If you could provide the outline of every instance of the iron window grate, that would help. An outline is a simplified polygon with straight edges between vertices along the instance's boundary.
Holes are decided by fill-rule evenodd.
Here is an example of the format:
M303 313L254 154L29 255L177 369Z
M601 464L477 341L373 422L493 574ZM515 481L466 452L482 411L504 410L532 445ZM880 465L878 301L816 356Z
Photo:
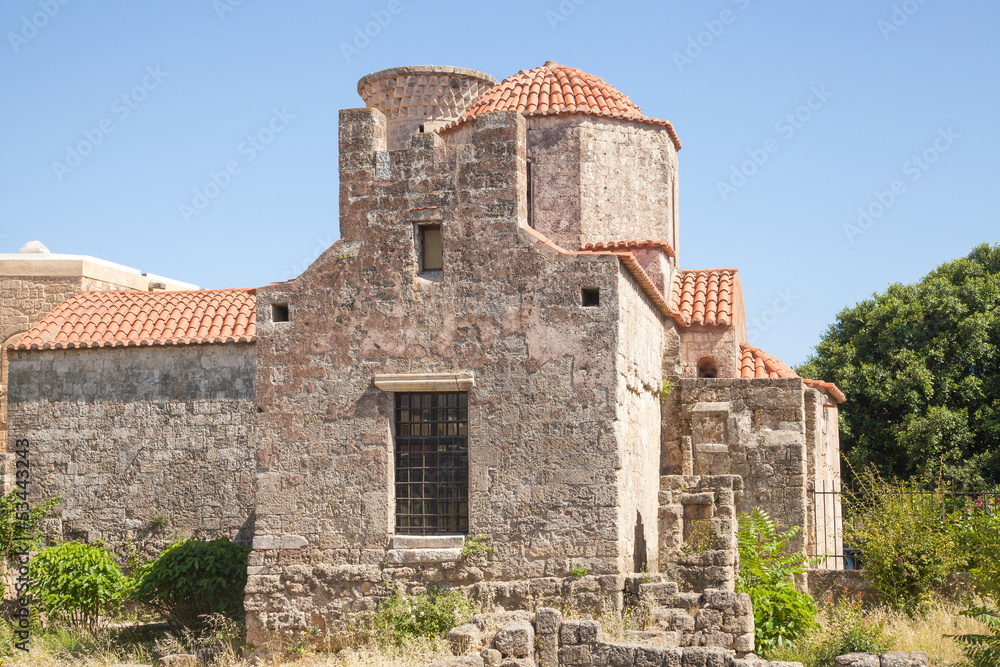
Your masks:
M396 534L424 535L433 534L468 534L468 394L464 392L397 393L395 401L395 468Z

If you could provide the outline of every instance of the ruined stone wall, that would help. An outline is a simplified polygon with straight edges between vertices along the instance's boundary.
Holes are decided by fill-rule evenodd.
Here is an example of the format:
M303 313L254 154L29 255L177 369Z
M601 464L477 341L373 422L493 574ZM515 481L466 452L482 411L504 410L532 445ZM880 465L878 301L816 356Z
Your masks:
M717 365L719 378L739 378L741 373L740 365L741 361L737 332L737 328L732 326L704 326L695 325L678 329L681 340L680 364L682 377L693 378L698 377L698 362L705 357L712 357Z
M51 529L65 538L102 539L117 548L130 536L140 542L161 543L177 532L208 537L225 536L248 544L253 534L253 435L256 412L254 404L254 347L245 343L132 348L110 348L11 352L10 381L11 420L9 437L31 441L31 497L38 499L61 495Z
M808 493L808 510L812 529L807 537L807 554L812 555L843 555L843 537L842 512L839 494L841 488L839 439L838 406L829 396L814 389L806 388L805 396L807 468L810 488L817 493ZM831 560L816 566L823 568L836 568L842 565L840 560Z
M660 446L657 425L660 421L660 397L662 390L663 318L652 309L638 284L631 275L623 270L618 283L620 331L616 365L618 374L617 395L618 414L616 428L624 453L619 479L621 494L621 517L619 521L620 553L624 560L619 566L621 572L657 571L658 522L657 518Z
M409 150L385 151L385 121L376 109L341 111L341 239L296 280L258 290L258 400L261 407L257 464L257 533L245 603L251 639L340 621L346 611L303 595L302 577L316 577L326 588L349 590L353 606L372 605L377 585L351 568L378 568L378 579L418 587L436 583L449 586L493 585L527 591L533 582L566 576L571 568L586 568L590 575L616 577L634 554L623 552L622 523L625 450L614 425L621 417L616 387L631 372L619 368L619 318L623 267L615 256L557 254L527 233L525 121L516 111L478 115L471 144L447 145L435 134L416 135ZM490 534L494 551L475 566L459 557L457 548L422 548L394 533L393 393L374 386L375 374L447 373L475 376L469 395L469 534ZM444 269L438 274L420 274L415 246L418 224L441 224ZM269 322L270 304L288 304L289 322ZM581 288L599 288L600 306L583 307ZM651 394L637 402L649 410ZM627 529L634 530L634 507Z
M801 379L685 379L680 381L682 426L681 449L691 446L694 475L741 475L745 491L737 506L738 515L756 508L764 509L781 526L799 526L803 530L791 546L795 549L804 548L809 529L807 506L808 488L806 438L805 388Z

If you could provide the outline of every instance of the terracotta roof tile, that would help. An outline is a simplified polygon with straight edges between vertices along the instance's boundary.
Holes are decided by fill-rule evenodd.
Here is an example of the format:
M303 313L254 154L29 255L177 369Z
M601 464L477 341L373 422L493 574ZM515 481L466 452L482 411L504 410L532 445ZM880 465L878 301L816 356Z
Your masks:
M670 302L673 309L679 313L682 325L728 326L734 323L734 299L736 292L737 269L711 269L707 270L676 271L671 288Z
M585 244L580 250L591 251L630 250L634 248L658 248L663 250L668 257L676 257L675 251L669 243L665 241L655 240L612 240Z
M51 349L240 342L252 342L255 338L255 289L227 289L216 290L145 292L133 291L97 291L81 292L56 307L9 349Z
M798 374L779 359L747 343L741 343L741 378L799 378ZM842 403L846 400L846 396L834 383L802 378L804 384L829 395L838 403Z
M439 129L439 132L450 130L470 120L480 113L516 110L527 116L577 113L630 120L666 128L677 150L681 148L680 141L670 121L644 116L631 99L600 78L577 69L560 65L550 61L542 66L531 70L522 70L502 81L479 97L457 120Z

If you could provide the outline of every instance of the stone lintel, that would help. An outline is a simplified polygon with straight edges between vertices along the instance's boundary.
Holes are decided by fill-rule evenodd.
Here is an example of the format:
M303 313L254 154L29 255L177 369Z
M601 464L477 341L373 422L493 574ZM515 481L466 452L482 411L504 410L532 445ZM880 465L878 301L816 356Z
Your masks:
M462 548L454 548L450 549L390 549L387 553L387 560L390 565L402 565L424 563L437 563L456 562L462 558Z
M692 414L729 414L731 410L731 404L728 402L700 402L692 405L689 409Z
M707 443L694 444L694 450L696 453L727 454L729 453L729 446L725 444Z
M461 549L464 543L465 535L394 535L392 541L392 549L398 550L417 549Z
M400 392L423 391L467 391L475 386L474 373L423 373L401 374L379 374L375 376L374 383L377 388L386 391Z

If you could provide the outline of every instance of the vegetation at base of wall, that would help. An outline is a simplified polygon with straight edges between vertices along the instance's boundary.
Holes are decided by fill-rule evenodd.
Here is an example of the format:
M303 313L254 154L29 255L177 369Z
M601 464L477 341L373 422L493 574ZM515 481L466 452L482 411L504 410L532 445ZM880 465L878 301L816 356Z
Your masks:
M235 620L242 620L244 591L247 578L247 559L250 549L231 542L227 537L208 541L194 539L171 544L152 561L142 565L139 569L134 595L135 599L154 608L175 627L196 628L203 626L201 617L212 614L221 614Z
M463 543L461 555L464 560L474 556L481 555L487 555L496 549L491 544L491 537L487 534L479 534L474 536L466 537Z
M43 536L42 523L59 501L58 497L49 499L37 504L27 512L19 511L25 509L23 498L25 494L24 490L16 488L0 498L0 564L13 564L12 558L15 553L26 549L37 550L41 544Z
M834 667L836 657L852 652L871 653L881 653L892 649L892 643L886 631L886 614L878 610L865 610L859 597L851 597L845 595L833 606L825 611L826 621L822 628L818 627L805 635L793 645L773 651L769 657L779 660L801 662L806 667Z
M940 496L924 494L920 485L915 481L897 482L886 481L873 469L869 468L857 476L863 491L845 497L845 513L850 519L845 526L845 545L855 549L862 559L868 580L886 603L909 614L915 614L925 609L933 600L933 592L944 584L946 577L960 564L961 556L952 525L943 516Z
M379 604L375 612L361 617L361 627L366 628L376 642L383 645L401 646L415 638L442 638L454 627L468 622L475 610L473 603L461 589L454 589L450 591L433 590L417 595L406 595L396 592Z
M850 399L849 408L840 413L840 443L847 458L858 471L874 464L884 476L907 478L929 476L1000 484L1000 308L1000 245L981 244L966 257L943 264L913 285L892 284L886 291L840 312L807 363L796 369L800 375L836 383Z
M580 578L587 576L588 572L588 568L584 567L575 567L570 569L570 574L575 577Z
M765 656L776 649L790 645L815 626L816 607L811 597L795 588L793 577L805 571L809 561L802 552L786 553L788 544L801 530L796 526L779 533L776 524L765 511L755 509L750 513L740 517L737 536L740 561L736 590L749 595L754 606L755 642L758 652Z
M58 545L45 548L32 559L31 568L33 576L32 595L52 620L66 624L71 627L84 627L94 635L111 614L117 612L131 591L131 584L106 548L102 543L88 544L80 542L67 542Z

